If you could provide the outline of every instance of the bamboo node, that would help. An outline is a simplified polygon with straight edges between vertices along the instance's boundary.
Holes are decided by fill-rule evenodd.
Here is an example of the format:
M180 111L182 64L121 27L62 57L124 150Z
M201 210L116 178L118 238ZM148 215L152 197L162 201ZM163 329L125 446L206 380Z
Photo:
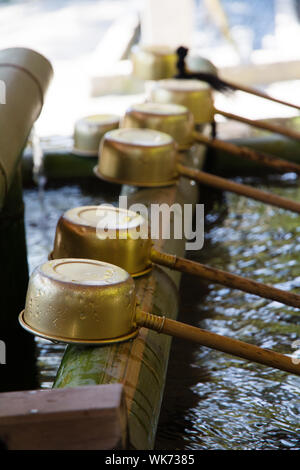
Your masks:
M160 316L154 315L150 313L144 312L138 309L136 313L136 322L138 326L142 326L160 333L162 332L165 322L165 316Z

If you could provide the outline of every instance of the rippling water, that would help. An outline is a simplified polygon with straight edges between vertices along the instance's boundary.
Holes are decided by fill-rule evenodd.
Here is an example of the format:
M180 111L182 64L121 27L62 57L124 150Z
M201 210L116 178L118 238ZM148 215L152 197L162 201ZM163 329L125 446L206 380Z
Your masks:
M173 340L165 396L157 435L156 448L163 449L300 449L300 378L178 340ZM222 194L207 189L202 200L206 205L206 236L204 249L196 253L189 253L190 258L288 290L300 293L300 227L298 215L258 203L238 196L226 194L226 201ZM300 314L291 307L216 285L206 283L185 275L182 280L180 319L211 331L287 354L294 353L293 343L300 338L299 320ZM59 215L68 208L85 204L97 204L105 200L110 203L118 195L103 191L89 182L86 186L76 183L59 188L53 187L47 189L44 203L39 202L36 189L26 189L24 195L27 210L26 217L30 269L45 260L52 247L55 228ZM38 362L41 388L50 388L65 347L38 340ZM270 177L266 179L245 178L239 180L300 201L300 188L291 174L281 178Z
M300 378L196 345L189 345L179 340L173 340L165 397L157 438L157 449L300 449ZM206 216L206 238L203 250L189 255L191 259L288 290L300 293L300 234L299 215L268 206L234 195L226 194L226 201L214 202ZM300 312L288 306L217 285L202 282L199 290L199 280L184 276L181 288L181 310L180 319L211 331L287 354L295 353L295 341L300 339ZM240 180L300 201L300 189L291 174L284 177L262 180L251 178ZM213 191L208 191L206 197L213 202Z

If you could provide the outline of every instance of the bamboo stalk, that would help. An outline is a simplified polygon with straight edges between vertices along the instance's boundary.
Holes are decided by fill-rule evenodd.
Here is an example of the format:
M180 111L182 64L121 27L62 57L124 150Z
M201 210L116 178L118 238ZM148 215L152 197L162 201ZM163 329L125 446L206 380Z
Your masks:
M300 376L300 365L294 363L291 357L234 339L230 338L195 327L171 319L150 314L137 309L135 321L138 326L142 326L161 333L195 342L207 347L254 362Z
M282 197L242 184L236 183L221 177L187 167L178 163L177 166L178 170L181 175L197 181L205 185L214 187L223 190L231 192L251 198L255 200L294 212L300 213L300 203L287 198Z
M260 151L253 150L243 146L238 146L231 143L209 138L197 132L193 132L193 136L196 141L213 148L224 151L227 153L238 156L247 160L250 160L271 167L280 172L294 172L300 175L300 165L298 164L281 159Z
M162 265L174 270L194 275L206 280L208 280L225 286L236 289L285 304L293 307L300 308L300 295L284 291L280 289L252 280L248 278L233 274L226 271L215 268L170 254L162 253L152 248L151 253L151 260L157 264Z
M229 119L235 120L249 125L255 127L269 131L275 133L283 135L289 138L294 139L300 141L300 133L290 129L288 129L282 126L268 123L260 121L248 119L241 116L217 109L215 109L215 113L223 116Z

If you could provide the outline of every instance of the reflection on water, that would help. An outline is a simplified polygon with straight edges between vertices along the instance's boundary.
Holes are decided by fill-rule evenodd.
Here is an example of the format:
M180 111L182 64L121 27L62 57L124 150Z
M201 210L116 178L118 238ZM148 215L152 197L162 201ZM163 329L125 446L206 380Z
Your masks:
M173 340L165 396L157 435L156 448L164 449L300 449L299 423L300 419L300 378L178 340ZM205 196L206 220L206 238L204 249L189 256L193 259L288 290L300 293L300 227L298 215L274 208L237 196L227 194L225 203L220 194L208 189ZM190 276L184 276L182 281L180 319L211 331L288 354L293 354L293 342L300 339L300 313L292 308L248 294L200 281ZM46 260L52 246L57 221L62 212L78 205L115 201L119 193L111 194L112 186L99 188L99 184L89 183L85 185L76 183L58 188L54 187L47 188L44 208L40 205L36 189L26 189L24 194L26 206L26 222L30 267L30 272L38 264ZM65 347L42 340L38 340L39 355L38 360L40 385L43 389L51 387ZM238 180L300 201L300 188L291 174L281 178L270 177L266 180L250 178ZM40 222L45 215L49 237L45 237Z
M188 345L183 341L173 340L164 402L157 437L156 448L164 449L300 449L300 377L294 376L192 344ZM300 293L300 234L299 215L291 213L234 195L226 194L226 204L213 204L206 216L206 239L203 251L190 254L190 258L260 281L274 285L279 288ZM300 312L290 307L231 289L203 282L189 276L184 276L181 288L181 300L180 319L211 331L287 354L294 354L293 342L300 339ZM248 178L246 182L300 201L300 188L291 174L282 178L275 177L262 181ZM212 190L206 195L212 197Z

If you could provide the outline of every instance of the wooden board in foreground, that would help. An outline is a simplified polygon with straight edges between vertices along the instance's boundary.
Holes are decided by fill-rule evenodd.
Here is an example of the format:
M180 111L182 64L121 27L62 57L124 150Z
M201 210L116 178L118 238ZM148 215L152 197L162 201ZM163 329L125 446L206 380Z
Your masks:
M91 386L72 388L4 393L0 394L0 448L6 448L10 450L86 450L125 449L127 441L127 414L122 384L109 384L111 385Z

